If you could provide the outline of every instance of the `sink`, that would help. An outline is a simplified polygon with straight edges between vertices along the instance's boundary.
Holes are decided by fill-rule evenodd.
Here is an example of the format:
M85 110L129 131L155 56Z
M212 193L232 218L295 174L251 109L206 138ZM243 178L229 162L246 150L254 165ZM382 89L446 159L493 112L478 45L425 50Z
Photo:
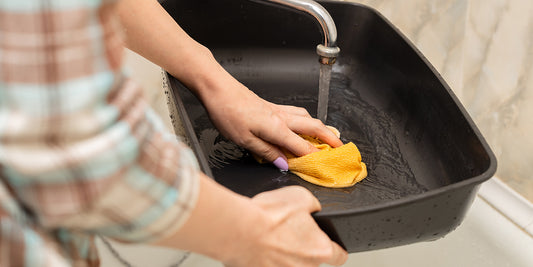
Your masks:
M480 185L496 172L496 159L474 123L447 84L417 49L389 22L374 9L359 4L334 1L318 1L327 9L336 22L341 53L333 67L327 123L339 129L344 142L352 141L357 145L368 168L368 178L352 187L339 189L326 188L307 183L291 173L283 173L272 166L255 162L248 152L222 137L211 123L201 103L176 79L168 74L172 97L183 122L188 139L197 156L203 171L219 183L240 194L248 196L290 185L301 185L310 190L321 202L323 210L312 215L320 226L333 240L350 252L367 251L438 239L452 231L461 223L472 202ZM162 1L163 7L193 38L211 49L219 63L235 77L261 97L276 103L296 105L306 108L312 116L316 116L319 72L319 65L315 48L321 41L320 29L312 18L302 13L249 1L229 0Z

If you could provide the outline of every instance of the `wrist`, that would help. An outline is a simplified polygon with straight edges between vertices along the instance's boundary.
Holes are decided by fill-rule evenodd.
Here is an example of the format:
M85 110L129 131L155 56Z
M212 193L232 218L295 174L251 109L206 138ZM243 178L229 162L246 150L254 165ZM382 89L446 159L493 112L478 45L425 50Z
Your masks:
M223 243L220 248L214 254L214 258L228 265L232 265L237 261L241 261L244 253L257 250L262 235L268 231L267 220L265 213L261 208L251 202L249 198L244 199L246 208L240 209L238 218L233 221L233 226L225 229L219 228L233 232L225 238Z
M238 223L234 226L238 231L230 236L223 245L225 248L217 252L217 254L214 258L230 266L236 265L243 266L253 266L253 262L246 262L251 260L243 255L257 252L266 249L262 244L264 235L269 233L271 229L271 225L272 218L270 218L265 210L258 205L254 203L248 198L246 198L247 206L246 211L242 210L240 211L241 216L234 222Z
M260 229L265 229L263 226L264 213L261 208L253 203L251 199L234 193L218 184L202 174L201 181L199 199L189 218L181 228L171 236L163 240L159 240L156 244L169 247L196 252L226 263L234 262L242 255L243 251L246 251L253 246L253 242L257 237Z
M198 68L190 68L191 73L188 74L185 82L189 89L199 97L204 105L210 101L222 98L228 96L235 96L235 92L249 89L238 81L221 66L216 60L210 51L205 47L206 52L191 65L198 64Z

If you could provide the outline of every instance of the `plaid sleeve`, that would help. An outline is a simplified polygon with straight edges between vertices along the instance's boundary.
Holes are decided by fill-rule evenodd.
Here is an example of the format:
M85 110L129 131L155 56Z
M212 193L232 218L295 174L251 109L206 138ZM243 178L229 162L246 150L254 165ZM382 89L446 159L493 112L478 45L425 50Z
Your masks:
M33 228L26 224L20 224L24 219L20 217L18 204L10 195L9 190L5 187L3 183L0 183L0 266L52 266L56 267L70 266L61 254L54 241L39 233Z
M61 228L105 235L125 242L143 242L157 239L175 232L189 216L198 195L198 167L193 152L165 130L159 119L146 103L139 87L121 73L122 40L115 14L115 5L106 1L58 0L36 1L0 1L0 180L13 190L13 195L28 211L45 230Z

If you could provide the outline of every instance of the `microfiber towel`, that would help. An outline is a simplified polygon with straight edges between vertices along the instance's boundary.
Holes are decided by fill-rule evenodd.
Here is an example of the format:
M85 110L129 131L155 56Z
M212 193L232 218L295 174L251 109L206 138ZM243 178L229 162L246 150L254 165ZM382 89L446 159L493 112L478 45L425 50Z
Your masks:
M361 155L355 144L351 142L336 148L333 148L317 139L306 135L299 135L321 150L301 157L296 157L291 153L286 151L284 152L288 160L289 170L308 182L325 187L339 188L352 186L366 177L367 173L366 165L362 161ZM333 132L339 136L337 129L328 126Z

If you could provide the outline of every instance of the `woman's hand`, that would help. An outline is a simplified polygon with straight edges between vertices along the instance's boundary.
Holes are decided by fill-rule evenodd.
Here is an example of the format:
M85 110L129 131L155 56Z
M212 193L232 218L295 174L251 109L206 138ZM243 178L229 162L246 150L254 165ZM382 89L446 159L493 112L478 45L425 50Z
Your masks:
M275 105L260 98L236 80L220 66L208 50L188 36L162 8L156 0L148 1L138 0L133 3L124 1L118 6L126 38L127 46L162 67L177 78L198 95L207 109L211 118L222 134L267 160L279 163L286 160L278 147L283 147L300 157L316 150L296 134L300 133L317 137L334 147L340 146L342 142L319 121L310 117L304 109L288 106ZM202 253L235 267L256 266L293 266L310 267L325 263L340 265L346 261L347 254L321 231L312 218L310 213L320 210L320 204L310 192L300 187L289 187L260 194L251 199L235 194L202 174L198 200L185 224L175 233L157 241L159 245Z
M295 107L275 105L260 98L236 80L220 66L209 50L191 38L164 10L156 1L146 1L138 0L133 3L124 0L119 7L119 11L126 38L126 45L130 48L162 67L177 78L200 97L206 107L213 122L223 135L268 161L274 162L280 169L287 169L287 162L279 147L283 147L298 156L302 156L317 150L297 135L299 133L317 137L333 147L342 145L341 141L333 134L318 120L311 118L304 109Z
M227 87L202 98L203 102L207 109L211 119L215 125L224 136L232 140L237 144L248 149L253 153L273 163L279 168L284 170L288 169L286 158L279 148L284 148L296 155L302 156L319 150L296 134L303 134L316 137L334 147L342 146L342 142L319 120L312 118L304 108L274 104L262 99L232 78L231 83L223 83Z
M319 202L308 190L298 186L292 186L262 193L252 198L252 202L261 208L263 212L263 222L250 232L248 244L251 248L224 263L230 266L274 266L278 267L289 266L318 266L323 263L338 266L342 265L347 259L347 252L329 238L317 225L310 214L321 209Z
M319 202L307 189L297 186L291 186L261 193L251 199L237 194L221 186L201 173L199 195L197 203L186 223L174 234L156 242L155 244L200 253L218 260L231 267L287 267L291 266L306 267L316 267L323 263L338 266L343 264L347 259L347 252L331 240L318 226L310 214L321 209Z

